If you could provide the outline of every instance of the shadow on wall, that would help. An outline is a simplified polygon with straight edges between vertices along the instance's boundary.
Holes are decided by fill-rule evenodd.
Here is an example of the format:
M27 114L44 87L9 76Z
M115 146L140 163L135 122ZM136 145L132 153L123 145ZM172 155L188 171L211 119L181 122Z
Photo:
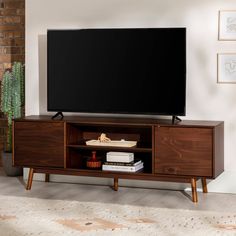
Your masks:
M47 35L39 35L38 38L38 49L39 61L38 59L39 65L38 64L39 67L39 113L41 114L45 114L47 110Z

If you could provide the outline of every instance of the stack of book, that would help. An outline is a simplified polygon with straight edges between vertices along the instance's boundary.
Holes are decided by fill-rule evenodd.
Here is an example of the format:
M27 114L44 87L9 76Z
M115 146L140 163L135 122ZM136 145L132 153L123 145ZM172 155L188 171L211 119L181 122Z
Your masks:
M102 170L109 171L131 172L135 172L140 170L143 169L143 162L134 158L134 153L122 152L108 152L106 156L106 161L102 166Z

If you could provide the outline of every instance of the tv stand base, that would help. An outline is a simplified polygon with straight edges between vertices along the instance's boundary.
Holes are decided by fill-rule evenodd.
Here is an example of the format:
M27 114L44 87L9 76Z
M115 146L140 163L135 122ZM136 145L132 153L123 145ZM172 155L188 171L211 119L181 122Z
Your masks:
M58 117L60 117L61 121L64 117L64 116L62 112L58 112L54 115L53 115L51 119L53 120L57 118Z
M177 123L183 121L177 116L172 116L172 124L175 124L175 121L177 121Z
M28 179L26 187L26 190L31 190L33 179L34 173L44 173L45 175L45 182L49 182L49 174L62 174L66 175L69 174L66 170L52 169L31 168L30 168L29 174L28 175ZM185 178L185 182L191 183L192 196L188 196L190 199L191 197L192 202L197 203L198 201L197 186L197 182L198 178L194 177L190 178L184 177L182 177ZM201 180L203 193L208 193L207 186L206 178L202 176ZM118 177L113 177L114 179L113 189L114 191L118 191ZM75 171L75 173L71 175L80 175L79 173Z

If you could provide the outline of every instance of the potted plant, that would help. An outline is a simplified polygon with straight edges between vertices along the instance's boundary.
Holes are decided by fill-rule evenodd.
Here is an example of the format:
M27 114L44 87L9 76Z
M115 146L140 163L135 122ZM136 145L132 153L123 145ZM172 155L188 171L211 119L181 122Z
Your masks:
M22 175L23 171L22 168L12 166L12 122L14 118L19 118L23 116L24 110L24 101L25 103L24 94L24 67L21 62L14 62L11 70L6 70L3 77L1 84L1 110L7 118L7 127L6 138L4 142L4 150L2 156L2 160L3 168L8 176L15 176Z

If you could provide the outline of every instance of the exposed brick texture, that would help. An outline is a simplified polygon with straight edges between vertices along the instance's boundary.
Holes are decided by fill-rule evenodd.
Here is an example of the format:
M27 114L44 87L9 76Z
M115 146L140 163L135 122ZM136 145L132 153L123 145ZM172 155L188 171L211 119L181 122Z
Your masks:
M9 67L11 67L11 64L15 61L20 61L24 63L25 57L25 4L25 0L0 0L0 79L1 81L4 71Z
M11 68L13 62L18 61L25 62L25 0L0 0L0 82L2 79L3 74L6 69ZM0 167L1 165L1 151L3 146L3 142L2 142L4 138L2 134L3 127L7 126L6 125L6 121L0 112Z

